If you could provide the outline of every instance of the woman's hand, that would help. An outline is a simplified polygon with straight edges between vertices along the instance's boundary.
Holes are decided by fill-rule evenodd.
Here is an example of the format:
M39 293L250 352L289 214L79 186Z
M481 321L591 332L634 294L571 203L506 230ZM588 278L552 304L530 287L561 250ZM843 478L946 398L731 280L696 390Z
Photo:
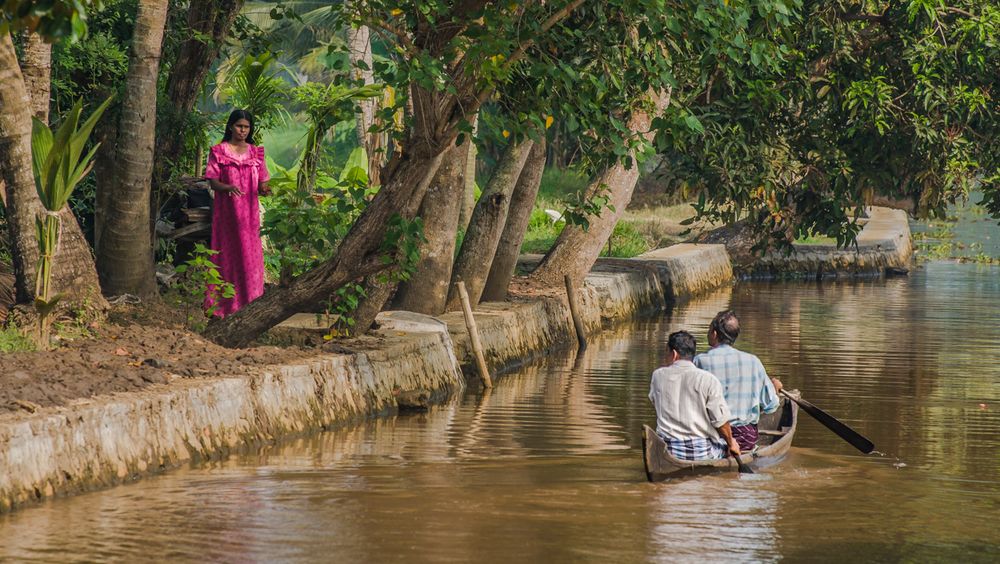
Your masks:
M271 189L266 181L260 183L258 187L258 193L263 196L267 196L271 195Z
M240 197L243 195L243 191L238 187L234 185L226 184L214 178L209 178L209 183L210 187L217 192L229 193L236 197Z

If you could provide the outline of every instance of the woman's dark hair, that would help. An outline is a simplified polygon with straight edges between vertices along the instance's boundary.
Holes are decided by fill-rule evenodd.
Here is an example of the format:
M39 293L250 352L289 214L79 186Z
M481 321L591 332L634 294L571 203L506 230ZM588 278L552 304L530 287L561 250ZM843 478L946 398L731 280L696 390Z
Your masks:
M255 124L253 116L249 111L241 109L236 109L231 112L226 125L222 141L227 142L231 140L232 134L232 127L237 120L244 119L250 123L250 130L246 140L248 144L256 144L254 138L255 128Z
M668 345L669 349L678 353L681 358L689 360L693 358L697 350L696 339L689 333L685 331L678 331L669 335L668 340Z

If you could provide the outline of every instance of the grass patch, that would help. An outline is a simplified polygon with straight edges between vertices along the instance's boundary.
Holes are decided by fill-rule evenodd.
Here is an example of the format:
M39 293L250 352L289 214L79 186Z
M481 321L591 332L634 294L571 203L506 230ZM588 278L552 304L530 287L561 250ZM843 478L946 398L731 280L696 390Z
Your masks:
M558 203L561 208L568 200L569 196L579 192L588 185L589 179L586 175L574 169L547 168L543 173L538 194L539 199Z
M795 240L794 244L809 245L836 245L837 243L836 239L831 237L820 235L812 235L801 238Z
M544 212L542 208L535 207L531 214L528 227L521 249L521 254L539 254L547 252L552 246L565 224L563 221L553 222Z
M638 227L634 222L622 220L617 223L607 244L601 253L603 257L631 258L649 251L653 246L649 240L641 233Z
M20 329L15 326L11 325L0 330L0 352L6 353L13 352L27 352L36 350L36 346L35 341L24 334Z

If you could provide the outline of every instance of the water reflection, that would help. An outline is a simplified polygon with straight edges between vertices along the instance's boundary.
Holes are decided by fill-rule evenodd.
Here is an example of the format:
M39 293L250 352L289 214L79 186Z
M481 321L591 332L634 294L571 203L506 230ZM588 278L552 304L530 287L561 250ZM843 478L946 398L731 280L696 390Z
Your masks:
M994 523L1000 516L1000 369L994 344L1000 336L1000 270L932 263L908 279L854 283L754 284L724 289L660 316L597 335L583 356L567 350L500 378L491 393L475 390L427 413L375 420L103 492L54 501L0 518L0 560L65 562L102 560L414 562L679 561L996 561L1000 556ZM745 320L741 345L759 355L772 373L873 440L886 457L864 457L803 414L791 455L782 463L747 478L734 473L645 484L637 429L654 418L647 397L649 373L661 363L667 333L685 328L702 338L712 315L730 306Z

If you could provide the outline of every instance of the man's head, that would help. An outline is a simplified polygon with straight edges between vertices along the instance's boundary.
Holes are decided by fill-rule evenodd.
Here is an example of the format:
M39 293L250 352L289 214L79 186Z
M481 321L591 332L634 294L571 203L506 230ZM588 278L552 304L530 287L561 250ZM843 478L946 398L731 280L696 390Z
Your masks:
M731 310L727 310L718 313L713 320L710 325L708 333L709 344L713 347L722 344L732 345L735 343L740 331L740 325L739 320L735 313Z
M697 345L694 337L689 333L685 331L678 331L669 335L668 340L668 351L670 358L670 364L678 360L692 360L696 352Z

